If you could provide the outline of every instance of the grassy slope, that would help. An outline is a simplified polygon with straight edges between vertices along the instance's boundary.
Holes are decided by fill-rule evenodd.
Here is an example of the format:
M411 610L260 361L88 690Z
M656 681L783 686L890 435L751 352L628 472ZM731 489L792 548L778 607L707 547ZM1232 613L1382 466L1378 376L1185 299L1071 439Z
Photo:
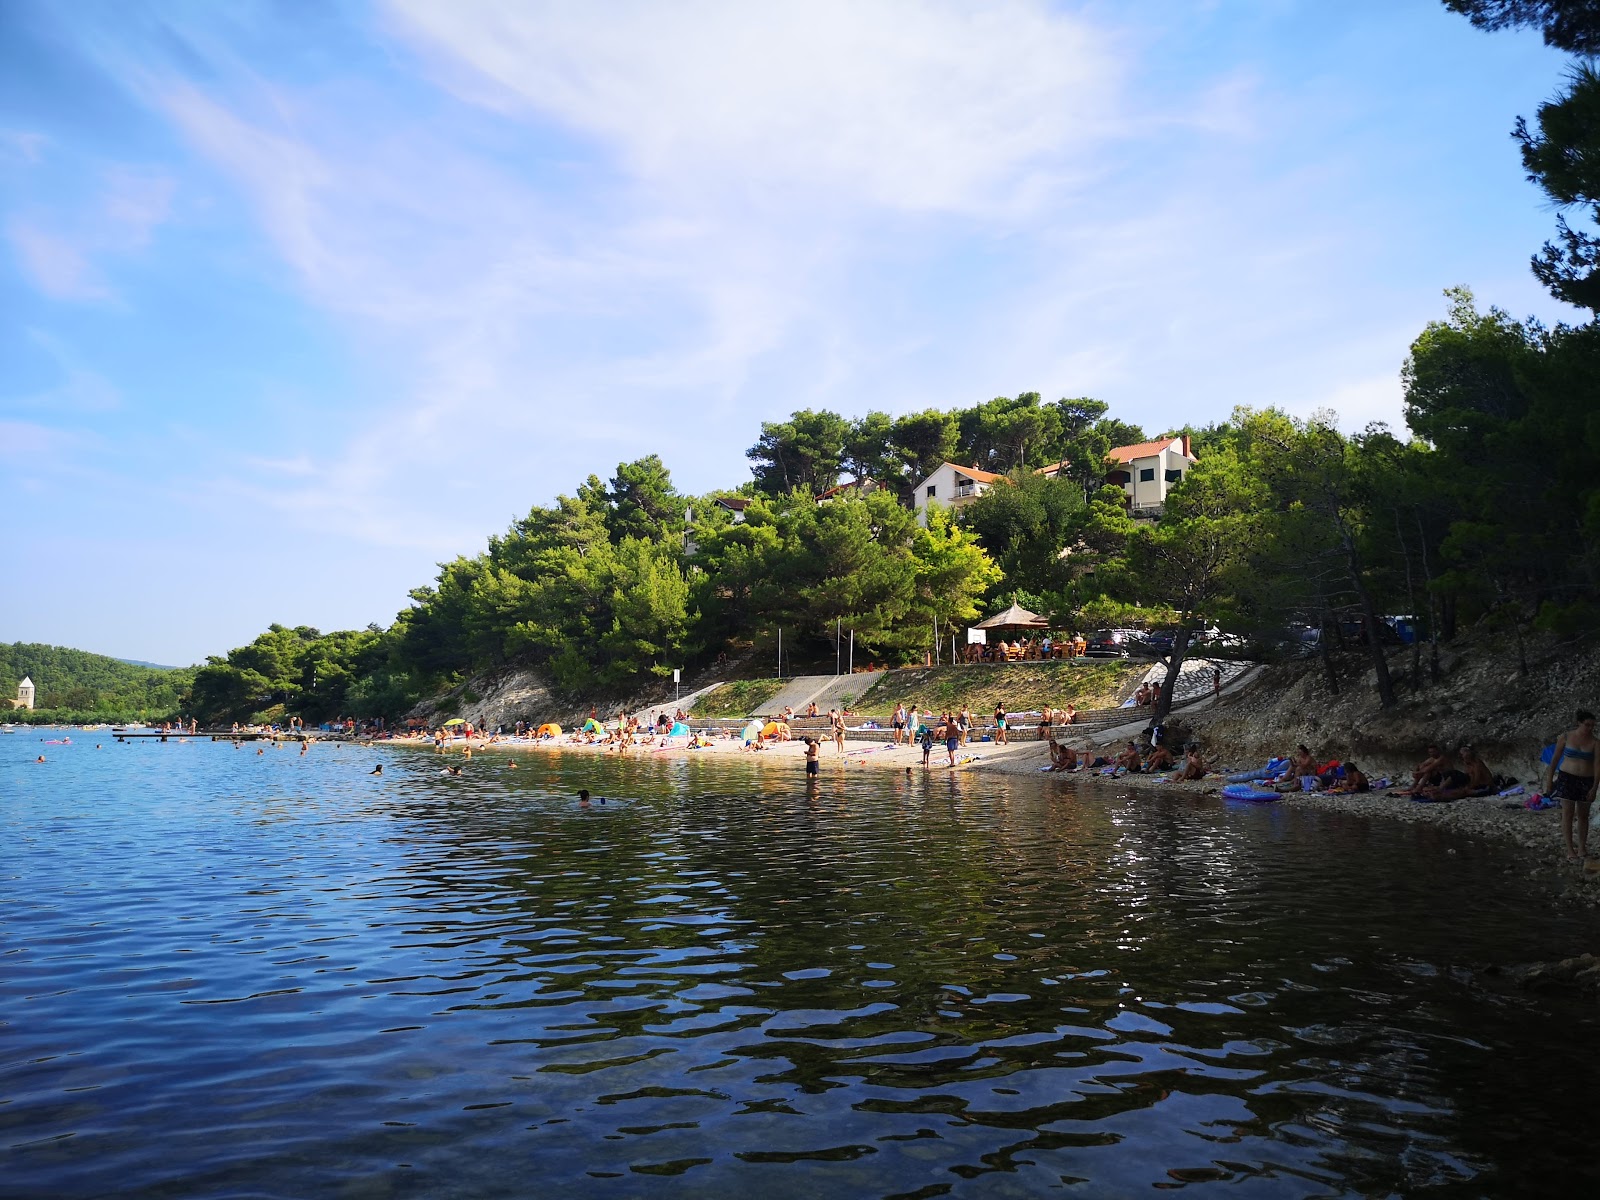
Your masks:
M941 710L969 706L974 713L990 714L1002 702L1012 711L1036 709L1047 703L1058 706L1070 701L1080 709L1106 708L1118 704L1150 664L1113 660L1076 663L1041 662L902 669L886 673L855 708L867 715L887 715L901 702Z
M757 707L776 694L788 682L775 678L735 681L723 684L706 696L699 699L693 707L693 715L698 718L738 718L747 716Z

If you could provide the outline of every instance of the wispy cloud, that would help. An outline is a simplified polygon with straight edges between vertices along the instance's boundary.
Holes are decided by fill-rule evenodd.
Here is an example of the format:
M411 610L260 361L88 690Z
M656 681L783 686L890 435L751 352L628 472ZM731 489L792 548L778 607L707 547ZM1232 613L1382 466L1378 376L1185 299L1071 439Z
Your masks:
M0 129L0 160L9 160L29 164L38 163L49 140L44 134L34 131L11 129Z
M980 6L900 0L869 4L822 0L800 5L754 5L711 0L668 6L638 0L609 7L602 20L593 10L556 3L433 4L425 0L390 0L397 23L426 48L451 56L466 72L452 76L464 96L548 116L613 146L633 176L683 195L781 199L789 205L864 201L904 211L1005 212L1036 196L1035 176L1053 178L1074 168L1080 151L1115 133L1121 122L1115 100L1120 61L1109 36L1084 20L1041 3L1006 0Z
M78 302L97 302L112 299L115 294L103 271L104 261L140 252L149 244L154 230L168 218L174 189L172 178L160 173L121 164L104 168L93 198L77 207L57 203L47 214L39 206L14 214L6 221L6 236L24 272L44 294L54 299Z
M110 290L91 265L86 249L81 243L60 234L45 229L24 218L12 217L6 224L7 239L24 271L40 290L55 300L94 301L110 298Z
M57 416L106 413L120 408L123 400L121 390L102 374L87 366L77 353L60 339L39 329L30 328L24 332L27 340L45 353L58 371L58 381L44 389L18 395L0 397L0 402L9 407L41 411Z

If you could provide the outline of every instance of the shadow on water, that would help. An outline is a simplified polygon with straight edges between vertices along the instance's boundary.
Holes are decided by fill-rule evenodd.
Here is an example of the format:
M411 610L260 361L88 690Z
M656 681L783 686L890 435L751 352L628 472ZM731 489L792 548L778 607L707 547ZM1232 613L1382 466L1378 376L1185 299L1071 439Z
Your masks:
M177 744L58 754L46 767L0 758L6 852L0 870L0 977L4 1014L0 1195L518 1195L548 1187L583 1195L992 1196L1227 1188L1229 1195L1549 1195L1600 1182L1579 1121L1591 1094L1580 1054L1598 1022L1575 1003L1502 995L1475 982L1471 966L1560 954L1594 942L1591 915L1555 912L1491 846L1282 806L1237 808L1188 797L1078 795L1069 781L1010 781L939 771L909 777L829 764L811 794L791 764L545 755L480 756L450 778L435 755L318 747L310 754ZM609 799L580 806L579 785Z

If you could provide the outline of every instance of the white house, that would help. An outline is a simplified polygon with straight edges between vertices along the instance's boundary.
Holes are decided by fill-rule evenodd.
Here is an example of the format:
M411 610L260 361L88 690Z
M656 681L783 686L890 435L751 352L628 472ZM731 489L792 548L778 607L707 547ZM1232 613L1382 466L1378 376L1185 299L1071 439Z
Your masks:
M1181 435L1112 449L1108 457L1117 465L1107 476L1108 482L1119 484L1124 488L1130 512L1134 517L1160 515L1171 487L1178 482L1198 460L1191 450L1189 436Z
M1004 480L1005 476L981 470L975 467L965 467L945 462L916 484L913 493L913 502L919 524L927 525L926 510L931 503L958 509L981 495L996 482Z
M35 706L35 686L29 677L25 677L18 686L17 698L12 707L16 709L24 709L33 710Z

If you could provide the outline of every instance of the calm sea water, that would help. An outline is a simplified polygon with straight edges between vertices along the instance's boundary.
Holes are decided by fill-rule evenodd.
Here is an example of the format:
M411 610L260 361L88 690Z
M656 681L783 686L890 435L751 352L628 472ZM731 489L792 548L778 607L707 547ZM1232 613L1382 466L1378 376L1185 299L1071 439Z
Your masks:
M482 754L454 779L429 754L318 746L307 755L202 742L126 745L79 732L70 746L40 746L34 733L0 739L0 1195L23 1196L478 1197L482 1196L883 1197L1133 1196L1164 1188L1239 1196L1594 1194L1593 1006L1485 988L1468 967L1571 953L1595 945L1595 917L1552 908L1495 849L1396 824L1174 797L1078 795L1070 784L936 772L924 780L833 766L809 798L793 765L520 756L518 770ZM572 795L582 785L611 799L584 809Z

